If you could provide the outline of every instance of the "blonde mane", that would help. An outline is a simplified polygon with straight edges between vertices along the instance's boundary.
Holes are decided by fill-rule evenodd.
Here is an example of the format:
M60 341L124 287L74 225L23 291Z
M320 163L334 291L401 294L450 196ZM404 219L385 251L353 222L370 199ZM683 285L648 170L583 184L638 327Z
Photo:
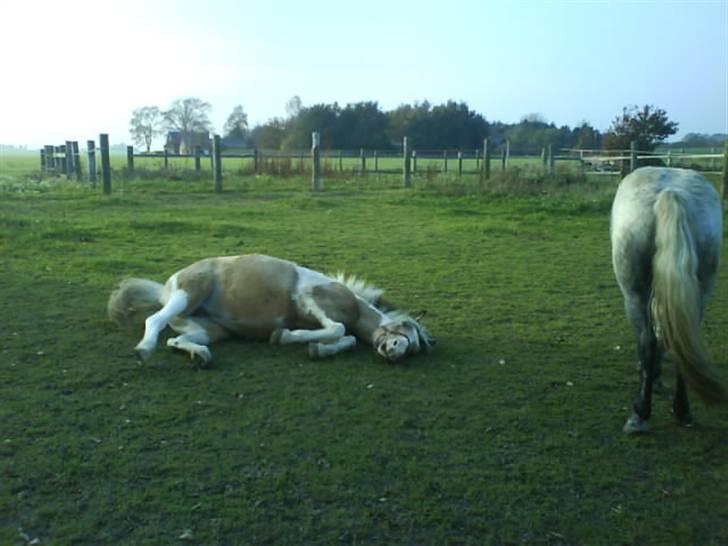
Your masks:
M347 275L342 272L338 272L332 276L336 281L344 285L356 295L365 300L366 302L376 306L381 300L384 290L377 287L353 275Z

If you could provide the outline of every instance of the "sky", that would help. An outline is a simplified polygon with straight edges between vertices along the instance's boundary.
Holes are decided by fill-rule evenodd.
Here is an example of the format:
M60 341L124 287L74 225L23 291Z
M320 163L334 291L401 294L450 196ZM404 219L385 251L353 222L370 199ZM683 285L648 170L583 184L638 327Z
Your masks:
M286 115L285 103L297 94L305 107L319 103L377 101L383 111L426 100L436 105L451 99L464 102L488 120L516 124L524 115L539 114L549 122L573 127L585 121L605 132L625 106L650 104L665 110L670 119L679 123L678 140L688 133L728 133L728 0L666 1L451 0L445 3L412 1L222 0L128 0L120 3L103 0L0 0L0 144L24 145L33 148L75 139L82 143L108 132L112 143L130 142L129 123L133 109L143 106L166 108L177 98L198 97L212 104L211 122L218 133L235 106L242 105L252 126Z

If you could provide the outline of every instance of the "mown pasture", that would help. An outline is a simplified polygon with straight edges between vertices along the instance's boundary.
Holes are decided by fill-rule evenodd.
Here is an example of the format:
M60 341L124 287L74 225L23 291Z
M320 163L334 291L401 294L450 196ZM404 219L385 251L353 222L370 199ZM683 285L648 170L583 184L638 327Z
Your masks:
M86 544L353 544L716 545L728 543L728 412L707 408L693 398L697 427L681 430L669 418L669 388L656 397L652 433L638 438L621 433L637 384L633 343L609 264L608 217L614 181L499 185L494 190L455 178L416 179L413 190L402 190L400 176L325 180L325 192L312 195L307 178L226 177L223 194L213 194L211 180L115 180L111 197L74 182L29 180L15 174L0 179L0 401L0 544ZM105 302L112 285L127 274L163 280L173 271L203 256L262 252L294 260L319 270L353 272L385 288L390 299L411 311L427 309L426 324L439 341L433 352L393 367L363 346L329 360L309 361L304 347L235 340L213 346L214 363L198 370L183 355L161 347L149 363L141 366L131 354L138 335L119 331L105 319ZM728 362L728 282L724 265L707 314L705 335L716 361ZM669 385L674 374L668 363L664 382Z

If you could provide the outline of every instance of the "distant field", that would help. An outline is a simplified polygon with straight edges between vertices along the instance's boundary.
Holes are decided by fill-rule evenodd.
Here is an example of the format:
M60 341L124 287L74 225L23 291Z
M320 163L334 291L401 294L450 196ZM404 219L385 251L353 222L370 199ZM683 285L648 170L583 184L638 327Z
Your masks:
M460 545L507 544L554 545L728 545L728 412L708 409L692 397L698 426L687 431L671 423L668 391L656 396L652 434L630 438L620 432L637 386L634 348L610 265L607 218L616 182L611 176L579 183L496 180L483 189L474 177L416 177L413 190L403 190L400 176L324 178L325 192L311 194L308 177L226 176L222 195L211 193L211 180L114 179L111 197L76 182L29 179L6 157L0 165L0 297L0 544L138 544L293 545L347 544ZM120 332L105 317L105 302L112 285L127 274L163 280L173 271L204 256L264 251L317 269L353 272L387 289L389 298L411 311L428 310L424 322L439 340L433 352L400 365L387 365L364 346L330 360L310 362L303 347L230 340L212 347L215 361L208 369L195 369L183 355L161 347L151 362L140 366L131 355L138 336ZM724 264L707 313L706 340L716 361L728 361L728 281Z

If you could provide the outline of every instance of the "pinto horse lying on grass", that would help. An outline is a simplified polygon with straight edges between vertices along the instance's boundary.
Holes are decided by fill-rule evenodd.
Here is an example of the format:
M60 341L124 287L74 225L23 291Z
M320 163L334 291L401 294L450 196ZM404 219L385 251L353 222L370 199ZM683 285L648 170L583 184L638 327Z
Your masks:
M371 344L379 355L391 362L431 348L434 340L417 319L398 311L388 311L377 306L383 291L353 277L345 277L341 274L331 277L285 260L257 254L229 257L217 257L204 259L174 273L164 285L150 280L129 278L111 293L107 308L110 319L122 327L128 328L144 323L145 334L134 350L142 361L148 360L156 348L160 332L168 325L180 335L169 339L166 345L189 353L192 359L199 358L206 365L212 358L208 345L216 341L234 336L270 339L271 344L308 343L311 358L321 358L352 348L358 338Z

